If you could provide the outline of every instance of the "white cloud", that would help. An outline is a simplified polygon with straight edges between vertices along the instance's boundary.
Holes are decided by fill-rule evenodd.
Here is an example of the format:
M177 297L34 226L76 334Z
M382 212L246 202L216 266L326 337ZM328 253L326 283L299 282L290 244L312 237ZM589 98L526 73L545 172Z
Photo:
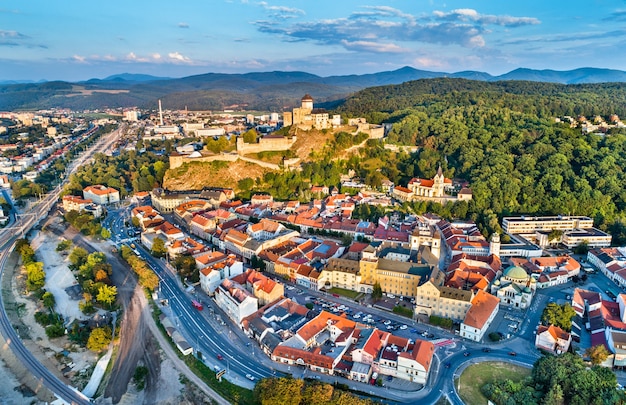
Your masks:
M485 42L484 38L480 35L477 35L470 37L468 42L470 46L475 47L483 47L485 46Z
M82 63L86 63L86 58L83 56L77 55L73 55L72 59L76 61L77 62Z
M188 28L190 27L188 23L183 22L179 22L181 23L178 23L178 27L181 28Z
M168 57L169 57L171 61L178 62L186 63L190 63L192 62L190 58L186 57L178 52L172 52L168 53Z
M267 11L270 12L270 15L277 18L294 18L301 15L305 15L305 11L297 8L282 6L273 6L264 1L257 3Z
M421 57L414 59L414 64L417 66L430 69L435 68L440 69L444 68L448 68L449 66L443 59L439 58Z
M342 40L341 42L344 47L349 50L382 53L399 53L407 51L406 49L402 48L397 45L390 43L381 43L370 41L352 41Z
M479 23L485 25L496 25L512 27L526 25L532 25L541 24L539 19L532 17L516 17L504 15L500 16L496 15L479 14L476 10L467 8L453 10L447 13L440 11L434 11L433 14L436 18L449 21L453 21L455 20L467 22L469 21Z

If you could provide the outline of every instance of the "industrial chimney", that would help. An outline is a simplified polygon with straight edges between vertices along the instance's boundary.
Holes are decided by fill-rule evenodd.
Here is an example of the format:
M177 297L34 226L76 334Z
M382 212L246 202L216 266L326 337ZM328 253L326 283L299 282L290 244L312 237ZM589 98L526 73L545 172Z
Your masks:
M163 121L163 117L161 101L160 99L158 100L159 106L159 110L160 126L162 126L164 125Z

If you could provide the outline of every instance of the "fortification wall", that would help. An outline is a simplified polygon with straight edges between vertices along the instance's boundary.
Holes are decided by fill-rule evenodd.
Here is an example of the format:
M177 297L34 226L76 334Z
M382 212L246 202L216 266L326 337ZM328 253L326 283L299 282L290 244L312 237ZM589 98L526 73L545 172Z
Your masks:
M294 136L291 138L261 138L258 143L252 144L245 143L241 137L237 138L237 153L241 155L256 153L267 151L282 151L290 149L296 141L298 137Z

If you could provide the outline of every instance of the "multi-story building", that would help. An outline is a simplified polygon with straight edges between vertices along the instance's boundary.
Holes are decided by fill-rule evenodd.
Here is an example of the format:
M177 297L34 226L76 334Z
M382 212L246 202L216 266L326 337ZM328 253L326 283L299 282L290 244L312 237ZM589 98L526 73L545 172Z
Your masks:
M255 313L258 309L258 299L249 292L240 284L225 278L215 291L215 300L217 305L240 327L243 319Z
M475 341L480 342L491 324L497 313L499 308L500 299L480 289L471 301L471 306L467 312L465 317L460 327L460 336Z
M530 216L508 217L504 217L502 221L502 227L505 232L511 234L530 234L539 231L548 231L556 230L565 231L577 229L587 229L593 227L593 219L585 216L560 216Z
M232 255L226 256L222 254L216 255L211 252L196 257L196 263L200 263L202 267L199 271L201 289L209 295L213 295L216 290L223 280L235 277L243 273L243 263L239 261Z
M88 199L84 199L80 197L68 195L64 196L62 202L64 211L68 212L73 210L79 212L86 212L92 214L95 218L99 218L102 214L102 206L94 204L92 200Z
M100 185L92 185L94 186L89 186L83 189L83 197L86 199L91 199L94 203L104 205L112 203L120 202L120 196L119 191L113 188Z

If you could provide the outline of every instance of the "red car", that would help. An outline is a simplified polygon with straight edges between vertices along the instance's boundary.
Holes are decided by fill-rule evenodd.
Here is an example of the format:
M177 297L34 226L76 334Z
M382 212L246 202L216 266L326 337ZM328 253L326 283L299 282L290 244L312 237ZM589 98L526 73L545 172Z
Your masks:
M223 361L223 356L221 354L217 354L217 359L221 361L222 359Z

